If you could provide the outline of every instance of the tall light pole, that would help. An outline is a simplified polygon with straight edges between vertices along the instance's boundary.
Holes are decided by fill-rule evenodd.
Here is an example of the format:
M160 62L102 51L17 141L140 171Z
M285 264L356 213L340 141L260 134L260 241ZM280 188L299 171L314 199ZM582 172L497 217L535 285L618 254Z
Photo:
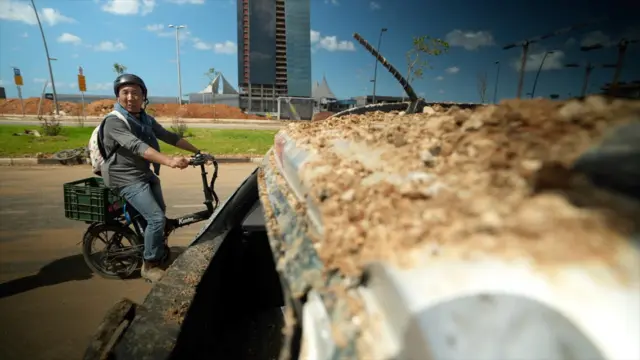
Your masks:
M640 42L640 39L626 39L624 38L619 41L617 45L618 49L618 54L613 79L610 85L611 92L614 96L617 92L617 87L623 64L628 45L633 44ZM603 44L599 43L589 46L585 46L581 47L581 51L589 51L594 50L601 49L605 47Z
M517 93L517 98L521 98L525 70L529 48L530 45L552 37L560 35L578 29L593 25L607 19L605 17L594 21L578 24L557 30L544 35L534 37L518 42L509 44L504 46L503 50L511 49L519 46L522 47L522 53L521 64L519 72L519 79Z
M374 67L373 91L373 97L372 102L375 103L376 101L376 92L377 76L377 72L378 60L376 59ZM377 51L379 52L381 44L382 34L388 30L387 28L381 28L380 32L378 45L377 47Z
M585 73L581 93L581 97L585 97L588 86L590 75L593 69L597 67L608 68L612 68L616 69L618 65L614 64L603 64L597 65L590 63L592 62L587 62L585 66ZM582 66L576 63L575 63L565 64L565 67L570 68L578 68Z
M180 105L182 105L182 95L181 78L180 55L179 31L179 29L187 27L184 25L171 25L171 24L167 26L170 28L175 28L176 32L176 52L177 56L176 60L177 64L178 80L178 90L179 88L178 103Z
M493 100L494 104L497 104L497 92L499 79L500 67L500 61L496 61L495 63L497 66L496 78L494 88L494 98Z
M554 53L554 51L547 51L544 55L543 57L535 78L531 94L531 98L535 97L534 96L536 87L540 73L547 56Z
M56 115L59 115L59 106L57 100L57 95L51 63L51 61L56 59L51 58L49 54L45 36L39 17L39 15L35 6L34 0L31 0L32 6L38 23L42 38L44 46L47 59L50 78L53 94L53 98Z

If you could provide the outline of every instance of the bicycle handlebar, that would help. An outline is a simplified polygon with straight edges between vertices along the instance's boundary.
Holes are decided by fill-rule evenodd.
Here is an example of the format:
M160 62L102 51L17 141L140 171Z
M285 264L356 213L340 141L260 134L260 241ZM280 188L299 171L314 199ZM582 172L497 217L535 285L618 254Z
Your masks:
M212 155L199 153L194 155L189 159L189 165L195 166L202 165L203 165L210 161L217 165L215 159Z

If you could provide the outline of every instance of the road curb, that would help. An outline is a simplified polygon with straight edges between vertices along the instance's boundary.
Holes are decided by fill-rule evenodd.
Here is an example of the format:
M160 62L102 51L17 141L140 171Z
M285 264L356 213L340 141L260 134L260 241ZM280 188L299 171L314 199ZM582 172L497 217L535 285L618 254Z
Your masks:
M60 161L54 159L40 158L0 158L0 166L25 165L65 165L60 163ZM263 158L261 157L244 157L224 156L216 157L216 159L219 164L228 163L261 163ZM85 164L67 164L70 165L87 165Z

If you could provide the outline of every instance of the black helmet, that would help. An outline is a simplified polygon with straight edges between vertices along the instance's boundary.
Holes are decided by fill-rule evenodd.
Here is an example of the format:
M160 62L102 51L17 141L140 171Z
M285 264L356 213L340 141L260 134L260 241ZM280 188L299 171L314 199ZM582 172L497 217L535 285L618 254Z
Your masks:
M119 93L119 88L125 85L137 85L141 87L143 94L144 98L147 99L147 89L145 84L143 80L139 77L133 74L122 74L117 77L114 82L114 93L117 98Z

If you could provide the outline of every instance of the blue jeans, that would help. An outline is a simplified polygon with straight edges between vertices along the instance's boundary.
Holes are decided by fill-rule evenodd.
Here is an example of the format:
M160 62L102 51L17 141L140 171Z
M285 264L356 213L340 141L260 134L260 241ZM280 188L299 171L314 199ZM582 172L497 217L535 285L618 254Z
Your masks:
M163 196L159 177L154 176L149 182L142 182L129 185L120 189L120 195L124 197L146 221L146 227L144 231L144 251L143 256L145 261L160 261L164 255L164 229L166 220L165 213L166 207Z

